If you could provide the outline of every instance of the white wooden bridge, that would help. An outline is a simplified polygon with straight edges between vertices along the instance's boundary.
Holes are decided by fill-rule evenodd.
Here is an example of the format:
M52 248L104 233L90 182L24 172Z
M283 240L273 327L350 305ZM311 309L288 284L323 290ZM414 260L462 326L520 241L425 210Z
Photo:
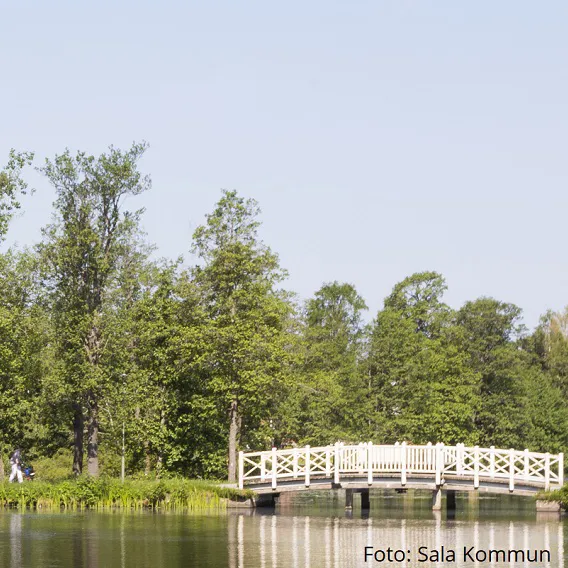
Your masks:
M563 485L563 454L536 453L525 450L467 447L463 444L448 446L443 444L413 445L404 442L391 445L375 445L371 442L355 445L346 445L342 443L324 447L310 447L254 452L239 452L239 487L252 489L259 494L276 493L306 489L334 489L341 488L359 490L373 487L394 489L409 488L452 491L468 491L479 490L485 492L533 495L542 490L556 489Z

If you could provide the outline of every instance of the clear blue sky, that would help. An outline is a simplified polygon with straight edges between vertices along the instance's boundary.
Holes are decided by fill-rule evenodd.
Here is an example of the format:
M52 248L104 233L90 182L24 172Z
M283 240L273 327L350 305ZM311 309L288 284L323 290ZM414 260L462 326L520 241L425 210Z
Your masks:
M3 162L10 147L33 150L43 158L69 148L98 153L111 144L122 148L143 139L151 144L142 168L153 176L153 190L130 205L146 207L144 227L163 257L187 256L191 235L226 187L259 200L263 213L262 238L278 253L291 276L286 286L306 299L326 280L353 282L369 304L371 319L395 283L415 271L437 270L446 277L449 289L445 300L454 307L485 294L523 307L526 324L532 327L547 308L561 309L568 303L567 218L568 52L568 2L554 0L538 4L526 1L391 1L186 2L102 1L91 3L52 0L48 2L3 2L0 18L0 157ZM25 203L25 214L13 223L8 240L25 245L39 240L39 228L49 220L53 193L37 182L39 192Z

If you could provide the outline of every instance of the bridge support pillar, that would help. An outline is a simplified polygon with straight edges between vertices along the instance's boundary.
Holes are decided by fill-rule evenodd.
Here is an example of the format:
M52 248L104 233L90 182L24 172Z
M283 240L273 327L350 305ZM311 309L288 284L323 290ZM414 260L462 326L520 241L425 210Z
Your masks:
M361 491L361 510L370 510L370 491L367 489L365 489Z
M438 486L432 493L432 510L436 511L440 511L442 508L442 489Z
M446 493L446 507L448 511L455 511L456 509L456 491L454 490L448 490Z
M345 508L348 509L352 509L353 507L353 490L351 489L346 489L345 492Z

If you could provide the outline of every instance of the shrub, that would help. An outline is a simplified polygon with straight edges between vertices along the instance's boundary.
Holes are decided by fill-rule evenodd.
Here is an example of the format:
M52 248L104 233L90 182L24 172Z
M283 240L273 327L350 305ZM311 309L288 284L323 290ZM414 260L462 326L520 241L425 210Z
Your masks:
M32 464L36 473L37 479L42 481L57 482L73 478L72 471L73 457L70 450L60 449L51 457L46 457L35 460Z

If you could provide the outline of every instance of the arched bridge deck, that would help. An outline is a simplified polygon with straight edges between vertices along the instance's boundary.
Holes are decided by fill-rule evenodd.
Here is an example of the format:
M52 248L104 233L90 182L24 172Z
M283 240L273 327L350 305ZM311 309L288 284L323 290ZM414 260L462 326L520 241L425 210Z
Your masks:
M526 450L468 447L462 444L447 446L442 444L412 445L404 443L391 445L375 445L371 443L348 445L341 443L325 447L310 447L258 452L239 452L239 487L252 489L260 494L320 488L325 489L344 488L348 489L391 488L441 489L462 491L475 490L496 493L513 493L521 495L532 495L541 490L557 489L563 485L563 454L536 453Z

